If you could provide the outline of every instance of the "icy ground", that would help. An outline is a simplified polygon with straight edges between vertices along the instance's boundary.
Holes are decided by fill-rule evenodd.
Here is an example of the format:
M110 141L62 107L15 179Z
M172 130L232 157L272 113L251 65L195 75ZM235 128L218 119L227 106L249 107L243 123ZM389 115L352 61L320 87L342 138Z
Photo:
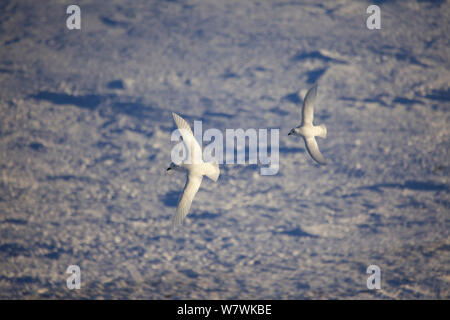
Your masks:
M368 1L242 1L203 0L155 1L80 1L82 24L81 31L66 29L67 1L0 1L0 299L58 298L169 299L333 299L450 299L450 195L449 113L450 103L450 3L446 1L373 1L381 7L381 30L366 29ZM177 112L190 122L203 119L203 128L280 128L280 174L260 177L257 166L223 165L218 183L204 179L184 226L172 235L169 225L186 177L179 175L166 176L164 172L170 162L170 134L175 128L170 112ZM317 141L329 164L323 167L313 163L300 139L286 134L299 123L302 94L316 81L320 82L314 122L328 126L328 137ZM366 289L366 268L373 263L381 267L381 290ZM66 288L67 266L75 264L81 267L81 289L72 291Z

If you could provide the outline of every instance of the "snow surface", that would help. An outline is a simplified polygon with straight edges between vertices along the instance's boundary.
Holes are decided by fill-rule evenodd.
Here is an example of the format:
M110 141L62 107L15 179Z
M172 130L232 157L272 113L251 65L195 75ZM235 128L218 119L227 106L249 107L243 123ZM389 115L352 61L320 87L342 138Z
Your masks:
M66 29L67 1L2 1L0 7L0 299L61 298L126 299L450 299L449 181L450 33L450 3L446 1L263 1L243 0L118 1L76 1L81 9L81 30ZM275 176L260 176L256 165L222 165L218 183L204 180L183 227L171 234L170 221L185 181L183 174L164 175L170 161L170 134L175 128L170 112L178 113L191 123L202 119L204 128L280 128L280 172ZM318 140L328 166L318 166L306 153L302 139L286 135L299 121L303 94L317 80L319 85L314 122L327 125L328 138ZM373 2L381 7L381 30L366 29L366 9ZM373 263L381 267L382 289L368 291L366 268ZM66 288L67 266L75 264L81 267L81 289L72 291Z

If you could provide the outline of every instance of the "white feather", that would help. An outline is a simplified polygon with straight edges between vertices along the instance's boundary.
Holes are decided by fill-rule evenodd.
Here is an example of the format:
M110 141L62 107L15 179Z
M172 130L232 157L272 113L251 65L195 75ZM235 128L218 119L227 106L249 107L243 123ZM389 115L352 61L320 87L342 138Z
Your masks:
M310 155L314 160L320 164L325 165L326 161L319 149L317 142L315 138L317 136L322 138L326 138L327 134L327 130L325 125L313 126L314 112L314 106L316 98L318 85L316 84L310 88L305 96L302 108L302 119L301 124L297 127L291 130L290 134L292 134L303 137L307 149Z
M214 163L204 163L202 157L202 151L200 146L195 138L189 125L184 119L177 114L173 113L172 115L177 126L180 131L185 146L190 156L187 162L181 164L176 167L188 172L187 179L182 195L178 203L176 213L172 220L172 228L181 225L184 219L189 212L193 200L200 187L204 175L216 182L220 174L220 170L218 165Z

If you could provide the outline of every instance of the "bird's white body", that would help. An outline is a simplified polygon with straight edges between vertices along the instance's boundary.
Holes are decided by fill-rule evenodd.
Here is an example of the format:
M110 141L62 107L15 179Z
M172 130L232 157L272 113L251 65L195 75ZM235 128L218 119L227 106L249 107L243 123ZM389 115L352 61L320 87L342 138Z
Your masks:
M188 123L181 117L174 113L172 113L174 120L183 139L183 143L188 154L188 156L185 162L178 164L171 163L170 167L166 170L182 171L187 172L187 180L181 197L178 203L177 210L172 220L172 229L180 225L188 213L192 203L193 199L200 187L203 177L206 176L215 182L219 178L220 172L219 166L214 163L205 163L202 158L202 150L195 138Z
M325 126L326 125L313 126L315 125L304 125L295 128L294 135L300 136L306 138L311 138L317 136L322 138L326 138L327 134L327 130Z
M327 134L327 130L325 125L313 126L314 110L314 105L317 92L317 83L308 91L306 95L303 103L302 112L302 120L301 124L297 127L292 129L289 133L289 135L301 136L304 139L306 147L309 153L314 160L320 164L325 165L326 161L320 151L315 138L316 137L326 138Z

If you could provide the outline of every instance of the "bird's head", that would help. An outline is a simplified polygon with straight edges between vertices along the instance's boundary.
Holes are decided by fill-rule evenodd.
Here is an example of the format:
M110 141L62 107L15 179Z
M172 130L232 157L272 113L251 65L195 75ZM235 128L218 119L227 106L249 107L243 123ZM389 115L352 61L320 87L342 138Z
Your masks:
M172 161L166 171L168 173L172 172L175 168L176 165L175 165Z
M288 134L289 135L294 135L296 131L295 132L295 128L293 128L293 130L292 128Z
M169 167L167 168L166 173L170 173L174 171L180 170L182 169L180 165L176 164L173 162L171 162Z

